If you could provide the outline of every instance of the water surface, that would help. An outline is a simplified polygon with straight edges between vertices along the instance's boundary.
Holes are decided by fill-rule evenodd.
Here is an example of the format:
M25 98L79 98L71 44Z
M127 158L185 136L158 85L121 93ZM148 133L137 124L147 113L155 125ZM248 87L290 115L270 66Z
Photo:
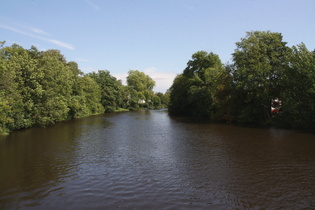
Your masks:
M0 138L0 209L202 209L217 209L246 208L254 209L267 208L288 209L315 208L315 135L295 131L266 128L248 128L234 125L209 123L199 119L187 118L172 118L163 110L152 110L101 115L59 123L55 127L43 128L35 128L14 132L8 136Z

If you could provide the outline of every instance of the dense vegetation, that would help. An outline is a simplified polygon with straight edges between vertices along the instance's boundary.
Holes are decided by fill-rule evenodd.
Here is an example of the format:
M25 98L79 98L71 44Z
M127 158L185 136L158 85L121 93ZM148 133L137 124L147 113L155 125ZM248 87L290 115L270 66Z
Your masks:
M128 86L125 86L107 71L102 70L84 75L79 69L77 63L73 62L67 62L64 56L57 50L38 51L34 46L28 50L16 44L6 48L3 41L0 44L0 134L4 134L14 130L35 126L39 126L43 127L52 125L59 121L119 110L131 110L145 108L155 108L166 107L168 100L167 94L159 93L154 93L152 90L155 84L153 80L142 72L135 70L129 71L127 79Z
M209 117L214 120L223 120L250 123L272 124L289 127L300 128L315 128L315 56L314 52L309 51L303 43L292 47L288 47L281 34L268 31L253 31L247 33L247 36L236 43L236 48L232 56L233 63L223 66L217 54L200 51L192 55L192 60L188 61L187 66L182 73L176 77L170 89L170 101L169 110L171 114L185 114Z
M246 37L236 44L236 48L232 56L233 64L223 65L218 55L202 51L193 54L183 72L176 77L168 93L153 93L155 82L147 75L137 70L129 70L127 80L127 85L124 85L106 70L85 74L79 70L77 63L72 61L67 62L64 56L57 50L38 51L35 47L25 49L18 45L4 46L5 42L0 42L0 135L14 130L36 126L44 127L52 125L59 121L119 110L130 110L165 107L169 104L169 114L187 114L197 116L205 116L215 120L222 120L249 123L272 124L289 127L300 128L315 128L315 52L309 51L303 43L292 47L288 47L281 34L268 31L253 31L247 33Z

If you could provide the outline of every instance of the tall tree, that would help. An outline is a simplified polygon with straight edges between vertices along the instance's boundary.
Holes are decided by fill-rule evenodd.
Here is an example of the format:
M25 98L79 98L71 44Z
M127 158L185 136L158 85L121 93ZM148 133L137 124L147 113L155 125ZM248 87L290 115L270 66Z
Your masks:
M38 60L27 50L18 45L15 44L10 47L2 48L1 53L0 76L1 96L2 94L1 101L6 104L5 108L7 113L5 118L8 124L4 125L8 130L19 129L32 126L34 122L34 102L35 104L42 93L42 88L39 81L43 74L37 70Z
M52 125L59 121L76 117L81 117L105 111L100 103L100 88L96 82L92 79L83 75L75 62L71 62L67 63L63 55L57 50L38 51L35 47L27 50L15 44L10 47L3 47L4 43L0 44L0 133L6 133L10 131L30 127L35 125L42 126Z
M42 126L52 125L59 121L67 119L69 110L68 105L68 100L71 96L72 92L73 82L71 72L67 66L66 60L59 50L48 50L43 53L39 60L38 71L43 73L43 77L40 81L43 90L38 102L35 106L35 115L36 123Z
M277 116L282 124L292 127L315 128L315 57L313 53L307 49L305 45L302 42L300 45L292 47L292 53L289 58L290 64L286 71L284 75L283 88L282 86L283 92L281 93L282 107L283 111Z
M204 51L199 51L192 55L192 60L189 60L185 69L182 74L176 77L172 86L170 89L171 90L170 99L170 104L169 108L171 113L175 114L177 113L197 115L202 115L209 116L213 117L214 112L216 112L216 106L217 100L216 96L218 89L219 85L222 81L221 79L223 74L226 72L219 58L219 56L213 53L208 53Z
M101 93L102 97L101 98L101 102L104 107L106 112L112 112L122 106L122 97L120 87L121 87L120 83L116 78L111 75L109 71L103 70L99 70L97 73L95 72L87 74L89 77L93 78L100 87L101 89Z
M286 46L286 42L282 41L282 35L279 33L275 33L267 31L253 31L251 32L247 32L247 36L236 43L237 48L233 54L233 59L236 70L234 72L234 77L240 96L243 100L238 116L240 121L271 123L271 100L280 97L281 85L281 80L284 72L288 65L288 56L290 52L290 48Z
M155 86L155 82L151 77L147 75L143 72L141 72L138 70L130 70L128 73L127 80L127 84L135 89L136 91L141 92L147 90L151 91L154 87Z
M155 85L155 81L149 76L144 73L145 72L141 72L138 70L130 70L128 73L127 79L127 83L129 87L130 87L138 92L138 96L137 97L139 101L138 104L141 106L144 106L144 108L150 108L154 94L153 89ZM144 103L139 103L139 102L144 100L146 102Z
M170 88L170 100L168 108L170 114L189 114L189 104L187 98L188 100L188 91L190 84L190 83L189 79L182 74L178 74L175 78L171 87Z

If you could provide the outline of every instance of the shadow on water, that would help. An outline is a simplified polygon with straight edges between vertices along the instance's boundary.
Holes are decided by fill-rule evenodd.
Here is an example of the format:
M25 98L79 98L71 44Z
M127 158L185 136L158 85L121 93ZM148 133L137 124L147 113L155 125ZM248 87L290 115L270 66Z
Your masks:
M242 208L266 208L270 207L279 208L294 207L298 208L303 206L314 207L315 203L314 188L310 187L315 181L315 176L311 173L315 173L315 139L313 133L305 132L298 130L289 130L267 127L239 124L234 124L214 123L207 119L202 118L178 117L172 117L177 123L181 124L189 138L186 140L185 144L190 144L194 149L188 152L191 156L193 150L197 150L196 158L201 167L196 169L193 176L197 174L202 178L199 184L204 189L204 193L210 197L212 201L225 200L225 204L220 203L220 206ZM192 176L190 180L196 180Z
M78 140L90 130L105 128L112 125L103 116L98 115L82 119L77 119L59 123L54 126L45 128L34 128L26 129L14 132L7 136L0 136L0 205L1 209L19 208L19 206L11 206L8 204L18 204L28 206L35 206L40 205L36 202L63 188L62 183L66 182L74 176L72 172L75 168L73 161L78 144Z
M171 118L177 122L183 123L194 124L213 124L230 125L241 128L254 129L258 129L269 130L269 129L282 131L295 132L303 134L303 133L306 134L315 135L315 130L313 129L298 129L286 128L278 127L271 125L254 124L246 123L240 123L232 122L234 123L219 122L215 122L212 120L208 118L204 117L196 117L184 115L180 116L170 116L170 118Z
M53 127L41 129L36 128L15 132L5 137L0 137L0 209L151 209L215 209L219 208L224 209L295 208L315 208L315 140L314 135L296 131L270 128L252 127L241 125L213 123L207 119L184 117L170 117L165 110L143 110L139 111L99 115L60 123Z

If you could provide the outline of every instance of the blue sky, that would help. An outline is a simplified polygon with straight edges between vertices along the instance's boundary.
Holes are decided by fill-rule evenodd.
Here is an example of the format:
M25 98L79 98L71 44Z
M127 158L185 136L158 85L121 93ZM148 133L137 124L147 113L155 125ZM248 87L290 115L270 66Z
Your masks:
M231 55L234 51L236 42L246 36L246 31L259 30L263 31L268 30L282 33L284 41L288 42L288 47L304 42L310 51L315 49L315 0L309 0L0 0L0 41L6 41L7 45L16 43L28 49L33 45L40 50L59 49L68 61L74 61L78 63L81 70L85 73L102 69L108 70L119 79L124 79L129 70L140 70L151 76L156 82L155 91L165 92L170 86L175 76L183 71L192 54L200 50L217 53L223 63L231 62Z

